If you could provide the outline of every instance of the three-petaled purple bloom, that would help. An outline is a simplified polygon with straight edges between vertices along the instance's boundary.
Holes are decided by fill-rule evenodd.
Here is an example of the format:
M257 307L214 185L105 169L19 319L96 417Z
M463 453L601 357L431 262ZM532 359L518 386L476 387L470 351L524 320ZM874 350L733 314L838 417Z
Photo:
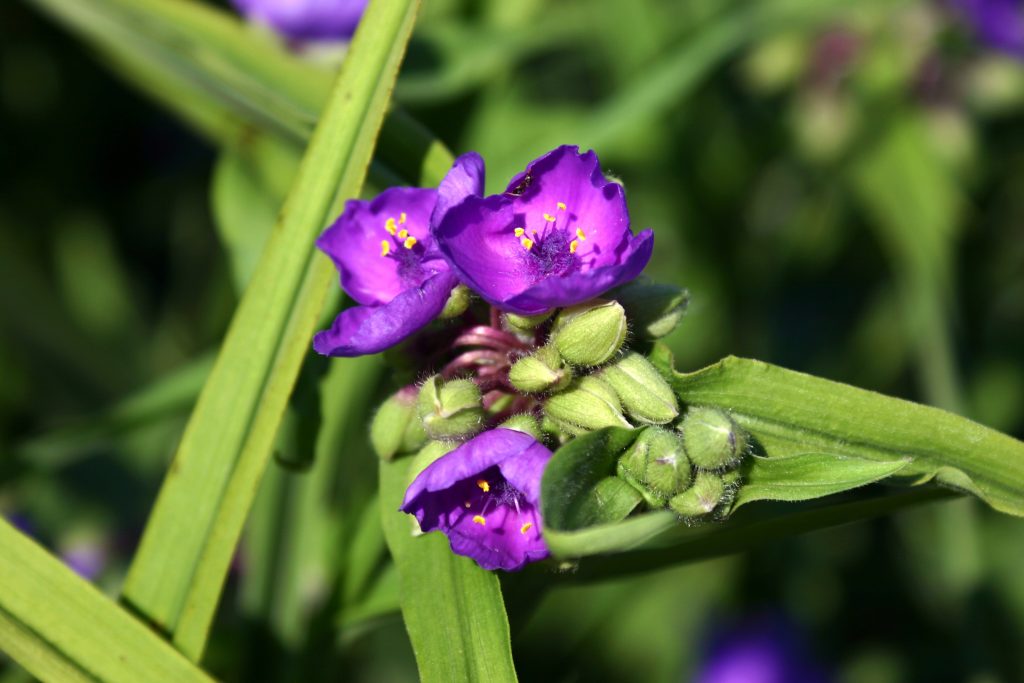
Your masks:
M981 39L994 48L1007 53L1019 59L1024 59L1024 0L952 0L952 4L970 22Z
M366 7L368 0L232 0L237 9L250 20L268 26L286 38L297 41L347 41L353 34Z
M483 163L477 154L463 156L463 199L442 215L434 230L439 248L463 283L497 308L517 314L530 315L583 302L637 277L651 258L654 234L649 230L633 236L622 186L604 177L594 151L581 154L575 146L561 146L530 163L524 171L513 178L504 194L484 197L470 186L483 186Z
M695 680L699 683L826 683L827 677L805 651L791 625L786 620L765 615L722 632L712 641L700 671Z
M415 515L423 532L440 530L448 536L452 551L471 558L486 570L519 571L525 564L546 558L549 553L542 537L539 501L541 474L553 453L525 432L499 428L483 432L429 465L408 487L401 511Z
M457 281L446 262L437 251L430 233L431 216L438 202L438 190L423 188L390 188L371 201L349 200L341 217L317 239L317 246L332 259L340 272L341 284L350 297L360 305L341 311L329 329L315 334L313 348L320 354L334 356L355 356L379 352L400 342L436 318L442 310Z

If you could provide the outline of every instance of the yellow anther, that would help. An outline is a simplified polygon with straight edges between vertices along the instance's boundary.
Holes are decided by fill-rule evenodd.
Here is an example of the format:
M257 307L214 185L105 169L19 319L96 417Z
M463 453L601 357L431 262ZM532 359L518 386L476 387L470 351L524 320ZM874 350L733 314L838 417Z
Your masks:
M381 257L385 257L389 254L390 248L390 243L386 240L381 240Z
M399 239L403 239L403 240L408 237L409 234L407 229L403 229L399 231L398 230L397 236Z
M406 212L401 212L399 217L398 224L405 224L407 220L407 216Z
M486 521L484 517L480 515L476 515L471 519L474 523L482 525L486 525Z
M393 218L388 218L385 223L385 229L389 234L394 235L396 234L395 219Z
M489 492L490 488L489 482L483 479L479 479L476 483L479 488L484 492Z
M519 227L515 228L514 233L516 237L520 237L525 234L525 229L522 227Z
M577 237L581 240L586 240L586 236L582 228L577 227L576 229L576 233Z
M557 205L556 205L559 210L564 211L567 209L567 205L563 202L559 201L561 202L557 202Z
M410 236L404 240L403 246L407 249L412 249L417 242L417 238Z
M577 251L578 245L578 240L572 240L569 245L569 250L571 254L573 254Z
M543 216L544 220L548 222L555 222L556 218L550 214L544 212Z
M532 522L528 522L522 525L520 530L521 534L525 534L533 527L533 523Z
M531 250L535 242L531 239L523 236L520 240L521 245L527 250Z

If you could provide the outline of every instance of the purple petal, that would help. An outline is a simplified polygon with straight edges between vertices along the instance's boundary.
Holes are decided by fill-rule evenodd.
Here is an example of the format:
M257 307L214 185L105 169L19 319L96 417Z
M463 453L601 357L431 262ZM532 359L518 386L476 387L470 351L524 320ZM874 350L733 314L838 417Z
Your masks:
M317 246L332 259L339 271L343 289L358 303L368 305L387 303L408 288L420 285L437 270L448 268L439 261L428 261L433 239L430 234L430 217L437 200L437 190L420 188L390 188L371 201L349 200L343 213L318 239ZM400 230L405 230L418 241L412 249L406 249L403 243L405 239L398 236ZM397 232L393 235L388 232L388 225ZM382 247L387 244L387 254L383 256ZM404 213L406 222L399 223Z
M348 40L352 36L367 5L367 0L233 0L236 8L250 20L270 27L285 37L296 40Z
M66 565L86 580L92 581L102 573L107 563L107 551L98 543L81 541L74 544L61 553L61 557Z
M422 285L405 290L389 302L375 306L357 306L341 312L334 321L330 329L317 333L313 340L314 351L323 355L348 357L377 353L399 343L435 319L444 307L450 293L457 283L456 277L450 272L442 272L428 278Z
M827 677L806 652L795 630L788 620L769 617L759 617L734 626L731 630L720 632L712 642L700 672L696 679L698 683L825 683Z
M438 188L438 200L431 219L431 225L435 227L449 210L471 196L482 196L484 191L485 167L482 157L477 152L469 152L458 157Z
M994 48L1006 52L1019 59L1024 59L1024 7L1019 0L953 0L951 4L971 23L981 39Z

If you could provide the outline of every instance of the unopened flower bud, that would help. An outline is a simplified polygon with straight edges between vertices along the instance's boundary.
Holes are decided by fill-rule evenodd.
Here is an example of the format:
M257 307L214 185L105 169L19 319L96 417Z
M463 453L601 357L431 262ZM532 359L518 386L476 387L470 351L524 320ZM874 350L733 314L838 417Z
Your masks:
M629 352L620 359L603 369L599 375L617 392L626 414L641 422L649 424L665 424L676 418L679 412L677 399L672 389L658 371L641 353Z
M413 452L419 449L427 439L417 412L417 388L409 386L401 389L386 400L379 408L371 423L370 436L371 443L378 456L385 459L392 459L396 454Z
M684 452L681 438L676 433L656 427L648 427L642 431L633 444L619 460L617 471L619 476L641 491L650 505L663 506L669 498L689 487L691 472L690 464Z
M552 310L536 315L528 316L506 313L504 317L507 325L517 332L531 332L550 318L554 311Z
M727 413L716 408L704 407L691 407L678 427L682 432L686 452L692 463L700 469L711 471L729 468L737 464L746 450L748 439L746 432L739 427Z
M523 357L514 363L509 371L509 380L516 389L526 393L539 393L549 391L557 391L565 387L572 380L572 371L563 361L556 350L551 347L542 347L532 355Z
M722 500L725 493L725 487L720 475L709 472L698 472L691 487L685 491L673 497L669 502L669 507L683 517L689 518L703 516L713 511Z
M576 381L565 390L550 397L545 404L545 412L564 428L588 431L614 426L623 427L633 427L622 415L620 403L614 391L604 382L593 376L588 376Z
M579 366L599 366L612 359L624 343L628 330L625 312L618 302L606 300L594 300L588 303L563 309L556 319L552 332L553 343L563 358L571 364Z
M539 441L542 441L542 432L540 424L533 415L527 413L523 413L512 416L500 424L498 428L511 429L529 434Z
M471 292L465 285L459 284L451 291L443 309L437 317L445 320L457 317L461 315L467 310L471 300Z
M618 288L610 295L622 305L637 336L646 339L657 339L667 335L676 329L685 314L689 298L689 291L672 285L655 283L645 279L639 279Z
M418 400L418 413L427 434L436 439L450 439L468 437L480 430L484 417L480 389L469 379L461 379L444 382L436 375L426 381L420 389Z

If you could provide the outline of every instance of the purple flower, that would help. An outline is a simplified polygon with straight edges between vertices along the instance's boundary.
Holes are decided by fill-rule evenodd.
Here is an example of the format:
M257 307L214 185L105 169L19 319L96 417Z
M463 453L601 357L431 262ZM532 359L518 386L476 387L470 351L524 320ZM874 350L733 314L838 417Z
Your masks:
M484 432L429 465L413 482L407 491L401 510L416 516L421 529L426 532L438 529L447 534L453 552L470 557L486 570L519 571L525 564L546 558L549 553L541 535L539 500L541 474L553 453L527 433L500 428Z
M101 574L107 564L107 553L103 545L95 541L83 539L73 542L61 552L61 558L66 565L86 580L92 581Z
M286 38L299 41L317 40L324 41L344 41L351 38L366 7L368 0L232 0L237 9L251 21L267 25Z
M438 200L438 190L419 188L390 188L371 201L350 200L338 220L321 235L316 245L332 259L340 272L341 286L359 305L340 312L330 328L315 335L312 345L318 353L331 356L356 356L379 352L402 341L434 319L442 310L457 279L436 249L429 229L432 213Z
M650 229L633 236L622 186L604 178L595 152L579 153L578 147L562 146L531 162L523 172L513 178L504 194L484 197L475 188L483 185L483 164L476 155L465 157L458 187L441 186L440 193L448 196L453 208L434 224L439 248L463 282L490 303L506 311L526 315L538 314L553 308L578 304L637 277L652 256L653 236Z
M953 5L973 26L980 38L994 48L1007 53L1019 59L1024 59L1024 2L1020 0L952 0Z
M804 651L788 621L778 618L760 617L721 633L712 642L698 676L694 679L699 683L824 683L828 679Z

